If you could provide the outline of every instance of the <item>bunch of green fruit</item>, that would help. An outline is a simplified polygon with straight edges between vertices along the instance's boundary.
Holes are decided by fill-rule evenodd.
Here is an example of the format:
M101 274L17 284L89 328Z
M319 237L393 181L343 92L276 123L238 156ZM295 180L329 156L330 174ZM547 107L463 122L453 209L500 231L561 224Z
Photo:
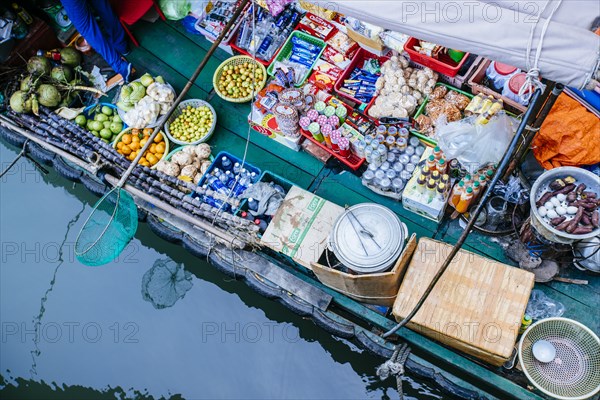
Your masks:
M224 95L234 99L245 98L253 94L256 85L257 86L256 91L260 90L263 77L263 73L261 68L255 64L246 62L238 65L232 65L223 67L223 71L219 79L218 86L218 90Z
M194 142L200 140L209 133L213 123L213 114L211 109L206 106L202 106L195 108L188 105L187 107L181 110L182 112L169 126L169 132L173 138L183 142Z
M111 143L124 128L122 120L112 108L107 106L102 106L93 113L93 118L91 118L92 113L90 113L90 118L86 118L85 114L80 114L75 119L75 123L91 132L94 136L99 137L106 143Z

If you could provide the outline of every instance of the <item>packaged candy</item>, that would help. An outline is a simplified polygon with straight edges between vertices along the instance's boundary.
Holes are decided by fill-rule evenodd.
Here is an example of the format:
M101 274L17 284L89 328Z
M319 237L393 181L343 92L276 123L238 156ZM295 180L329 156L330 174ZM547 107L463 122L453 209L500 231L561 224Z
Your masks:
M343 70L332 64L322 59L318 59L315 65L314 70L328 75L335 81L340 78L343 73Z
M329 75L325 73L317 71L314 71L309 78L308 81L316 86L320 89L329 92L333 90L335 83L335 79Z
M331 46L327 46L323 52L321 58L333 64L339 68L343 70L347 68L350 63L350 59L339 52Z
M332 47L347 57L351 58L359 48L358 44L344 33L338 30L332 37L326 41L328 45Z
M337 32L337 28L332 24L326 20L318 16L311 13L307 13L300 21L298 25L298 29L303 31L313 36L326 40Z

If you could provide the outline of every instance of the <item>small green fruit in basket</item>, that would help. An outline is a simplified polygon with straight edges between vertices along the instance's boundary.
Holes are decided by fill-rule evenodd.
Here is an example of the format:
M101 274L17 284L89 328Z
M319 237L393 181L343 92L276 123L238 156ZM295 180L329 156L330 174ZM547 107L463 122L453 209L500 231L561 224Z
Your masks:
M117 122L113 121L110 125L109 129L110 129L112 133L116 134L120 133L123 129L123 125L121 122Z
M103 122L108 120L108 116L102 113L97 113L94 118L96 121L100 121Z
M103 121L103 127L107 129L110 128L111 122L109 121Z
M115 122L119 122L122 123L122 121L118 114L115 114L113 117L113 121Z
M211 109L206 106L202 106L195 108L188 106L182 110L182 113L169 125L169 130L175 139L185 142L190 142L202 139L202 138L208 134L213 123L213 117Z
M101 129L99 133L102 138L105 139L111 139L113 134L112 133L109 129Z
M107 116L111 116L113 113L113 109L107 106L103 106L101 110L102 114L106 115Z
M87 122L87 120L85 116L81 114L75 118L75 123L81 127L85 127Z
M98 131L99 131L104 128L103 123L100 121L95 120L88 123L91 130Z

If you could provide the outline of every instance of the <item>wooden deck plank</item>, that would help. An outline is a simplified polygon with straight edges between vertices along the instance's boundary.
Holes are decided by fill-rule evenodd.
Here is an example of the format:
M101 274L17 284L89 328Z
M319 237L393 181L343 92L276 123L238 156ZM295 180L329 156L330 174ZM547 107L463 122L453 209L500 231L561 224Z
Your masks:
M213 43L208 40L202 35L198 33L191 33L186 30L182 25L181 21L167 21L166 24L170 27L186 37L192 41L197 45L207 51ZM221 62L232 56L223 49L217 49L217 50L212 56Z

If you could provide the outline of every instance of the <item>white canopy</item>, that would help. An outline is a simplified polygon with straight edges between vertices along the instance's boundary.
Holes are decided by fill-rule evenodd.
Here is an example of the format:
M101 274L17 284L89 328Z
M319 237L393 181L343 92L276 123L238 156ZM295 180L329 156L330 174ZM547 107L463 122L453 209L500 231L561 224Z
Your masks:
M517 1L513 0L453 1L429 0L414 1L396 0L338 0L323 2L310 0L318 5L384 28L403 33L444 46L470 52L520 68L526 71L535 65L536 52L543 32L547 27L542 44L538 65L542 77L577 88L583 88L593 76L600 62L600 37L590 30L594 19L600 15L600 2L596 0L537 0ZM532 48L527 62L527 51L529 43ZM530 43L532 28L533 37Z

